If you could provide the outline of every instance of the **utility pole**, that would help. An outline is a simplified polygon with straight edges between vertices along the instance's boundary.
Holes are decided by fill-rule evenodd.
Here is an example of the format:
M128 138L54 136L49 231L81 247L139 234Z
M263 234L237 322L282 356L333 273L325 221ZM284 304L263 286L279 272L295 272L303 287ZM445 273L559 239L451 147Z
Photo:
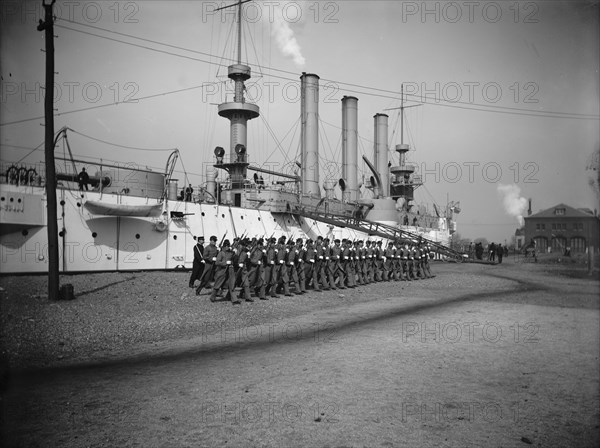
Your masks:
M59 266L58 237L56 179L54 153L54 125L53 108L54 98L53 93L54 77L53 13L52 8L56 0L52 0L48 5L42 0L45 11L45 22L40 19L37 31L45 31L46 55L45 92L45 160L47 209L48 263L48 300L59 300Z

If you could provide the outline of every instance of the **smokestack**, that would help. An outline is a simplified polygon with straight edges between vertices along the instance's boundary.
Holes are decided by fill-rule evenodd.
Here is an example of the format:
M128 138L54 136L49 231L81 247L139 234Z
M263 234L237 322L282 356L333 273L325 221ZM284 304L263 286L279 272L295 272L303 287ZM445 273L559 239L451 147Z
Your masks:
M387 146L388 134L388 115L384 114L376 114L374 117L374 164L379 174L381 181L381 197L389 197L389 171L387 154L388 150Z
M208 198L205 199L209 202L216 202L217 194L217 188L216 179L218 176L218 171L211 166L207 164L205 169L206 183L206 191L210 194Z
M301 80L301 164L302 194L320 197L319 178L318 143L318 113L319 91L319 76L312 74L302 73Z
M529 217L532 213L532 200L533 199L529 198L528 203L528 208L527 213Z
M357 166L358 149L357 146L357 120L358 122L357 107L358 99L352 96L344 96L342 100L342 177L346 184L346 192L348 200L353 201L357 201L359 196Z

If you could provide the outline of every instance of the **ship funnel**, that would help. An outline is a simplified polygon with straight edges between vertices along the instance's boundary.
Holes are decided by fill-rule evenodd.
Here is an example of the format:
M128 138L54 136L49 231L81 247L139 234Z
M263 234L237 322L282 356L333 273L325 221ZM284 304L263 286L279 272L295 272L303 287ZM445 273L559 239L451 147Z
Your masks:
M208 202L216 202L217 194L217 188L216 179L218 176L218 171L214 167L210 165L206 165L206 190L207 194L205 200Z
M321 193L319 186L318 134L318 114L319 92L319 75L303 73L301 78L301 166L302 194L320 197Z
M374 119L374 164L381 180L380 189L381 197L389 197L389 170L387 153L388 153L387 143L388 137L388 115L384 114L375 114Z
M347 199L351 201L357 201L359 196L358 179L357 171L358 145L357 128L358 116L357 112L358 106L358 99L351 96L344 96L342 100L342 178L346 180Z

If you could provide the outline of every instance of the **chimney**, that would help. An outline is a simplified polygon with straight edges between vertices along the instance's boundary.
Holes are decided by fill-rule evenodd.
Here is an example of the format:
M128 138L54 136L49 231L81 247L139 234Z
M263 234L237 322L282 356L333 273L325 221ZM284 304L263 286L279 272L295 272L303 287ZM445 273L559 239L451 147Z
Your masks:
M358 122L357 107L358 99L352 96L344 96L342 100L342 178L345 182L346 187L345 192L349 201L357 201L359 195L357 167L358 148L357 129L357 120Z
M388 152L387 144L388 136L388 115L384 114L376 114L374 117L374 165L377 170L381 180L381 198L389 197L389 172L387 152Z
M321 194L319 183L318 135L318 113L319 91L319 76L303 72L301 78L301 166L302 194L307 195L311 195L319 198Z

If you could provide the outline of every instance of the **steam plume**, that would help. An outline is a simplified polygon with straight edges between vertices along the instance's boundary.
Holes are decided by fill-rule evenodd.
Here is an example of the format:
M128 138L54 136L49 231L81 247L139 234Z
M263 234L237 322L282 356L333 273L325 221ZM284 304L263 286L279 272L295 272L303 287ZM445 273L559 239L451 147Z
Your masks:
M294 32L290 27L287 21L283 18L281 14L275 14L273 22L272 34L275 38L278 47L285 56L291 57L296 65L305 65L305 59L302 54L300 46L294 34Z
M527 209L528 203L527 199L520 196L521 189L515 184L508 185L499 184L497 188L498 193L502 196L502 199L505 210L509 215L516 218L520 226L524 224L523 215Z

